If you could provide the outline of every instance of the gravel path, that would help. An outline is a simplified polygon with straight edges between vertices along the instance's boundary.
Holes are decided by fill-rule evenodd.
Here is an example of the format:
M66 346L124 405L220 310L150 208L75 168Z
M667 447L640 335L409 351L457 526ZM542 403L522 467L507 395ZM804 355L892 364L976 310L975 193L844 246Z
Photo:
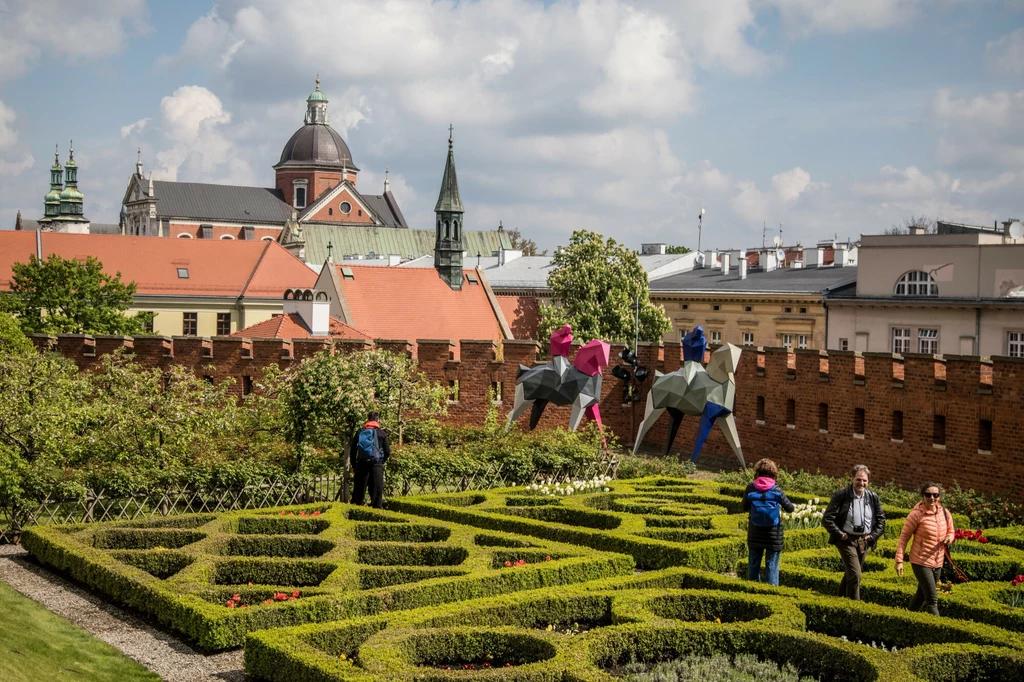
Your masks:
M76 624L170 682L247 682L251 679L242 671L242 651L238 650L214 655L204 655L195 651L183 642L150 626L117 607L26 560L27 554L20 546L0 545L0 580L57 614Z

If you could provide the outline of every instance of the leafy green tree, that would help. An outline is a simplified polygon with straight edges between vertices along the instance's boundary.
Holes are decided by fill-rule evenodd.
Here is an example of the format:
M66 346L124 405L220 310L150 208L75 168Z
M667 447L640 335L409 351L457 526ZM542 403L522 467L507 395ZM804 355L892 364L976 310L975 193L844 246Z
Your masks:
M681 245L674 245L666 247L666 253L669 254L678 255L690 253L691 249L685 246Z
M507 231L510 240L511 248L517 250L521 250L524 256L547 256L547 250L540 251L534 240L523 237L519 228L513 228Z
M32 343L21 330L17 320L9 314L0 312L0 353L27 353L32 351L34 347Z
M438 383L429 381L418 369L418 364L406 355L375 349L354 354L350 357L358 372L373 386L373 407L381 414L382 426L399 445L403 443L406 430L410 424L410 417L414 417L414 424L432 420L446 411L446 390Z
M569 245L557 251L553 258L554 268L547 280L555 303L541 306L540 338L547 338L553 330L567 323L571 325L575 337L583 341L595 339L633 344L636 316L634 302L639 299L639 338L643 341L659 341L672 327L662 308L650 302L647 274L640 265L636 252L621 245L611 238L606 240L598 233L579 229L573 233Z
M131 335L142 333L146 325L152 318L152 313L142 313L132 316L124 315L132 303L136 288L135 282L122 283L119 271L112 276L104 272L101 262L93 256L83 262L51 254L42 262L32 254L28 263L14 263L10 292L2 298L3 309L16 316L24 333L115 334Z

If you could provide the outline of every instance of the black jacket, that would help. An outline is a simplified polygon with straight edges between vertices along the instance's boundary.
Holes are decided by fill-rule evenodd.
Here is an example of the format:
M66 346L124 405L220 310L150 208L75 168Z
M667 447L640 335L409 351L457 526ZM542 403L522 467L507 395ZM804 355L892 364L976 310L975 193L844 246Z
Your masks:
M755 526L748 522L747 531L747 540L748 548L763 549L774 551L782 551L784 542L783 527L781 523L775 526L767 527ZM744 492L742 500L742 512L749 513L751 505L748 494L757 490L752 482ZM783 494L779 505L788 513L793 513L794 505L785 495L779 487L775 486L775 490Z
M847 487L836 492L832 497L823 515L822 525L829 534L829 543L835 545L840 542L846 520L855 496L852 485L848 485ZM884 533L885 527L885 515L878 497L872 490L866 489L865 493L872 508L873 514L872 526L870 530L869 546L874 546Z
M380 428L375 428L380 446L383 454L382 465L388 460L391 454L390 445L386 431ZM356 467L356 457L357 451L356 447L359 434L365 427L361 427L356 430L351 439L348 447L350 463L353 469Z

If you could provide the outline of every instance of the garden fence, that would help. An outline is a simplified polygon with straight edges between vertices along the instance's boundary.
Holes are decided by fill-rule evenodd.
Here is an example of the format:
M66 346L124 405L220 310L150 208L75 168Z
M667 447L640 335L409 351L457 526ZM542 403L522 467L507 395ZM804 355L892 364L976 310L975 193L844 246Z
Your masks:
M348 502L351 484L350 472L347 468L342 474L253 479L237 486L207 489L176 488L127 496L108 495L105 490L89 490L83 497L63 498L47 498L34 505L4 504L0 509L0 544L17 543L22 528L34 525L64 524L143 519L193 513L212 513L319 502ZM535 472L524 480L520 471L506 470L505 465L492 465L478 471L456 476L446 475L406 477L388 477L386 484L392 495L403 496L491 489L550 479L554 482L605 475L614 477L618 467L618 460L610 453L606 458L574 467Z

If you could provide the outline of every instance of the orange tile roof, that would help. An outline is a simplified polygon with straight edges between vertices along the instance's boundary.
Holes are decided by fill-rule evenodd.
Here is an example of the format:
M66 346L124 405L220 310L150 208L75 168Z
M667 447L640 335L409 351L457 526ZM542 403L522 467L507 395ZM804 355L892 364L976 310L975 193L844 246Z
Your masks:
M295 287L312 287L317 277L315 273L276 242L258 241L183 239L113 235L86 235L55 233L41 233L43 257L55 253L64 258L84 259L89 256L98 257L107 273L120 272L123 282L136 282L138 295L282 298L285 289ZM14 262L27 262L36 251L36 233L32 231L0 231L0 290L9 289L12 269ZM177 268L188 268L188 278L179 278Z
M231 336L239 336L249 338L275 338L279 339L312 338L313 336L298 313L276 314L270 319L234 332ZM330 336L336 338L372 340L370 336L336 318L330 317Z
M540 304L537 296L525 295L506 295L496 294L496 298L514 337L518 339L537 339L540 320Z
M462 291L454 291L442 280L433 268L405 268L346 265L334 265L355 326L378 339L397 339L414 341L418 339L478 340L491 339L500 341L502 337L499 324L482 284L471 284L464 280ZM344 279L342 267L351 269L355 279ZM464 270L464 274L476 274L471 270Z

